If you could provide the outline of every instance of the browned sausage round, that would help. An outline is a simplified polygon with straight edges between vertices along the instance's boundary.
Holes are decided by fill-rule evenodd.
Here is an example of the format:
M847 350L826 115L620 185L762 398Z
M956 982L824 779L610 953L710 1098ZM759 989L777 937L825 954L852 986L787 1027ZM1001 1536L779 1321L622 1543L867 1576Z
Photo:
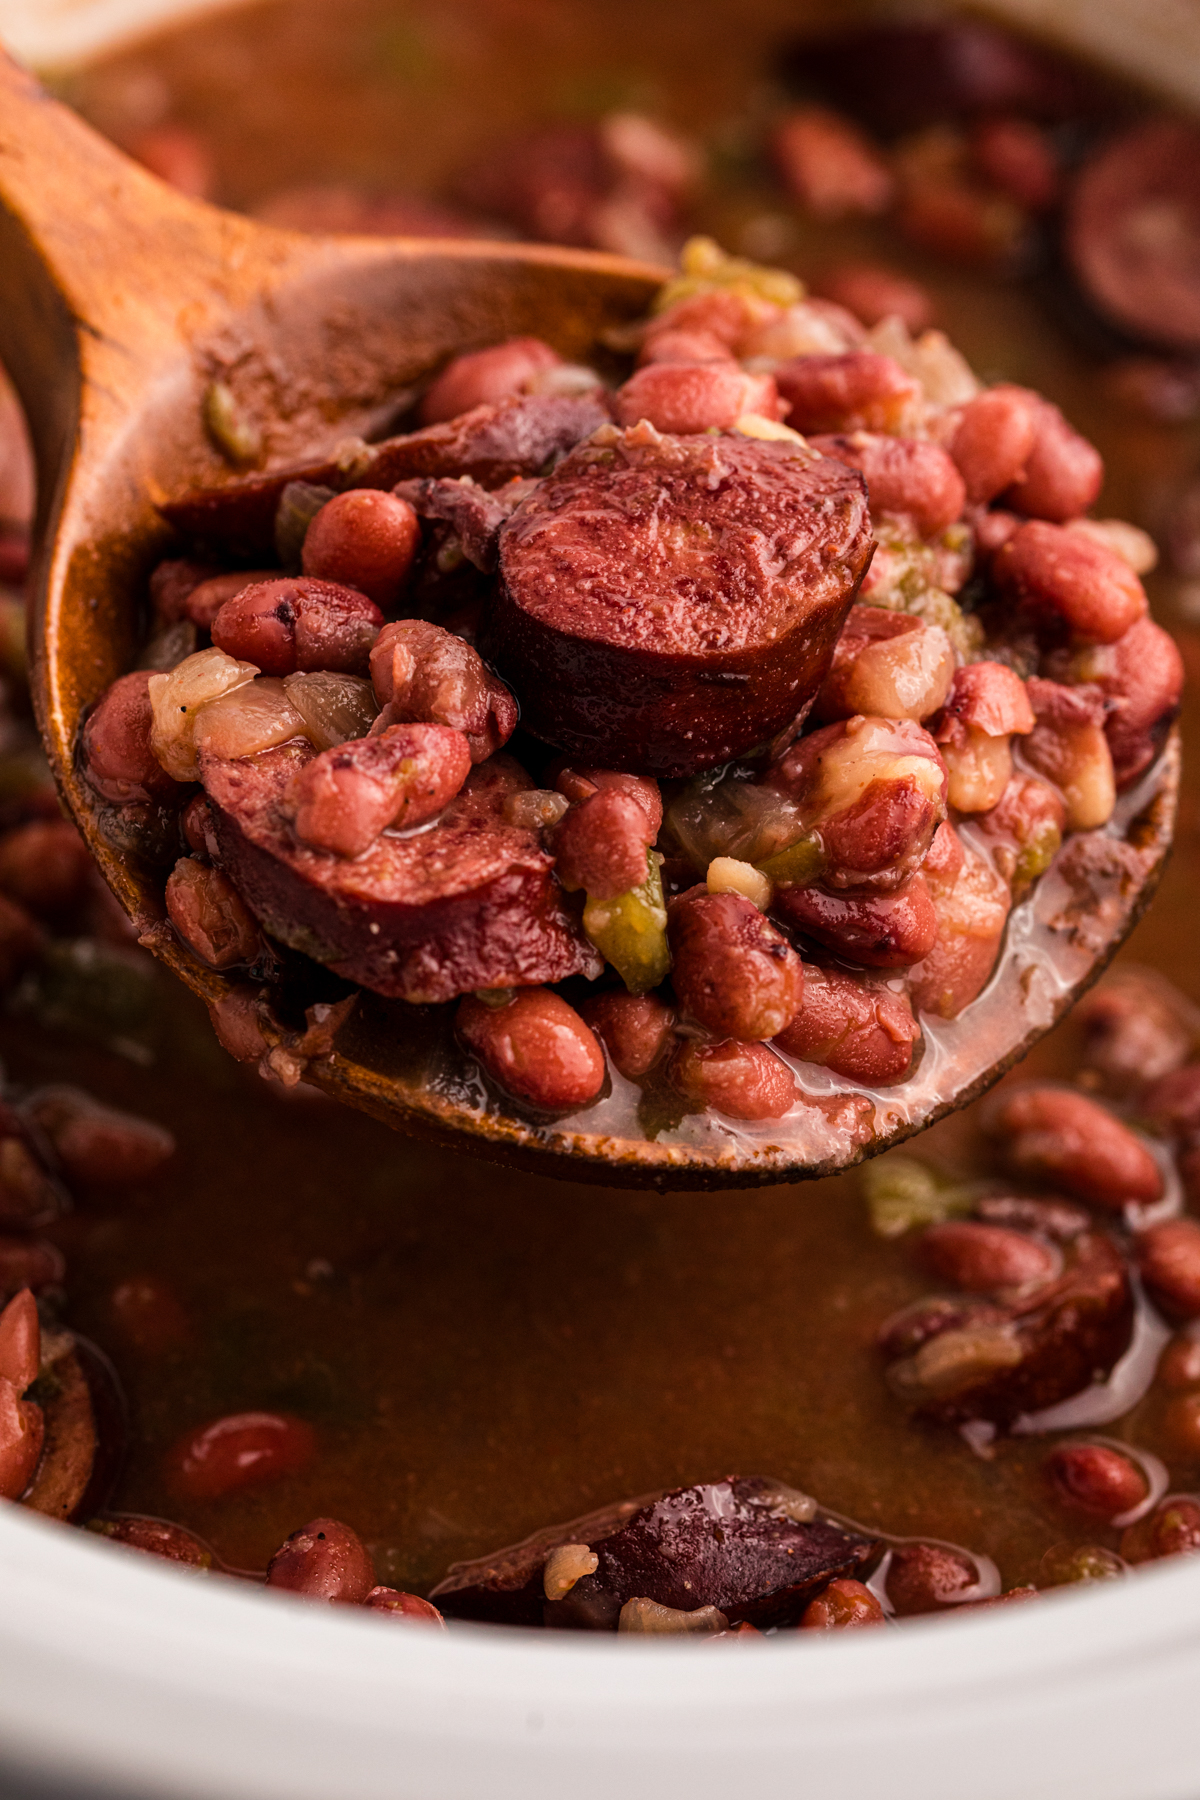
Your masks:
M519 696L525 728L591 764L655 774L686 774L720 763L770 738L792 720L819 685L870 551L869 524L861 476L793 444L739 437L662 438L633 430L577 449L516 512L501 533L501 586L481 640L485 652Z
M557 994L547 988L525 988L497 1006L471 995L461 1002L456 1017L456 1030L464 1043L501 1087L537 1109L562 1112L585 1106L597 1098L607 1076L603 1052L595 1036L577 1012Z

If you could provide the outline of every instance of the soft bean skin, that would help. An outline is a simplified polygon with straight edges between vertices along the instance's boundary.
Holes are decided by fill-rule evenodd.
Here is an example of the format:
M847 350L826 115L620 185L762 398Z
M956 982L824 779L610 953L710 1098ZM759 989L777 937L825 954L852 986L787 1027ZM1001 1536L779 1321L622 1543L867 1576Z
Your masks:
M1062 524L1087 512L1099 495L1104 479L1104 466L1098 450L1071 427L1059 409L1039 396L1035 417L1034 442L1023 471L1004 497L1008 507L1031 518Z
M1156 1372L1156 1382L1168 1391L1187 1391L1200 1389L1200 1340L1187 1331L1181 1331L1174 1335L1163 1350Z
M579 1009L580 1015L600 1039L619 1074L631 1081L641 1081L661 1059L673 1039L675 1018L673 1010L654 993L637 995L615 990L585 998Z
M28 1103L28 1113L47 1136L68 1180L91 1186L122 1186L150 1179L162 1170L175 1154L176 1144L173 1134L163 1126L144 1118L103 1105L81 1090L65 1086L54 1086L39 1090Z
M810 440L813 449L862 471L867 481L872 517L883 511L909 518L920 536L937 536L962 515L967 495L961 475L945 449L933 442L858 431L849 435L817 435Z
M944 630L880 606L858 605L852 607L835 648L832 665L815 701L812 717L821 722L852 718L856 714L923 721L939 711L949 696L954 675L954 651Z
M299 1474L311 1466L316 1456L316 1440L311 1425L290 1415L267 1412L249 1412L225 1416L185 1433L168 1454L165 1473L171 1490L189 1499L211 1501Z
M1060 846L1066 826L1066 806L1058 793L1039 777L1015 772L992 809L976 816L975 823L991 840L996 867L1009 882L1014 901L1020 898L1031 883L1044 870Z
M778 391L773 376L748 374L733 361L696 363L660 362L645 365L618 390L613 402L617 424L631 427L645 418L661 432L683 434L730 428L742 415L753 414L776 420L780 409Z
M1131 1202L1149 1204L1162 1197L1163 1177L1151 1153L1130 1130L1103 1107L1085 1095L1069 1088L1035 1084L1017 1089L1004 1097L992 1116L991 1126L1015 1169L1032 1177L1049 1180L1078 1198L1104 1207L1119 1208Z
M22 1400L11 1382L0 1377L0 1499L12 1501L19 1499L33 1477L41 1455L45 1434L45 1423L42 1409L37 1403Z
M851 1629L881 1624L885 1617L881 1602L863 1583L847 1578L835 1578L819 1596L808 1605L800 1619L798 1628L810 1630Z
M268 569L259 570L223 572L209 577L192 588L182 603L182 616L203 629L210 631L217 616L225 604L251 586L277 579L277 571Z
M803 1003L790 1025L774 1041L782 1051L803 1061L817 1063L846 1078L870 1086L885 1086L904 1079L911 1069L914 1047L922 1036L907 999L885 988L869 988L856 978L835 968L822 968L805 963Z
M467 738L473 762L481 762L505 744L517 725L518 709L511 691L491 672L476 651L462 639L436 625L420 620L402 620L384 626L370 654L370 674L382 711L373 729L382 730L395 723L435 723L462 732Z
M1065 806L1065 824L1072 831L1093 830L1105 824L1111 815L1116 799L1115 771L1104 727L1106 709L1102 695L1095 686L1070 687L1039 677L1032 677L1026 685L1036 718L1035 729L1025 741L1024 754L1029 764L1061 790Z
M1186 1136L1200 1129L1200 1064L1190 1063L1183 1067L1164 1073L1143 1097L1139 1110L1157 1126L1177 1136Z
M716 1037L762 1042L787 1029L801 1005L804 988L803 965L785 937L751 901L737 894L693 890L673 902L668 913L668 933L673 956L673 984L682 1008Z
M971 1220L953 1220L931 1226L922 1235L918 1249L922 1260L935 1276L969 1292L990 1293L1011 1288L1022 1288L1048 1281L1058 1273L1059 1259L1048 1246L1028 1234L1005 1227Z
M305 535L302 553L303 574L357 589L385 611L397 606L420 545L420 523L414 508L402 497L372 489L355 489L338 494L315 514Z
M1200 1457L1200 1394L1191 1393L1177 1396L1165 1409L1162 1422L1163 1435L1174 1455L1191 1463Z
M838 355L800 356L779 366L774 375L782 403L787 407L786 422L801 433L890 432L898 428L920 393L916 382L890 357L867 351L853 351Z
M638 359L639 367L660 363L698 364L711 363L726 363L730 361L729 346L713 332L699 328L665 330L647 337L639 352Z
M174 1288L158 1277L148 1275L130 1277L116 1286L110 1296L109 1307L116 1329L125 1343L140 1355L151 1358L161 1357L186 1347L192 1339L192 1328L187 1314Z
M1135 1244L1137 1262L1147 1287L1156 1301L1175 1318L1188 1319L1200 1317L1200 1221L1189 1216L1159 1222L1139 1234Z
M420 1625L430 1625L445 1630L445 1621L440 1611L428 1601L416 1595L384 1586L375 1586L362 1603L368 1610L386 1615L401 1622Z
M938 1611L947 1606L961 1603L962 1599L979 1582L979 1573L971 1558L942 1544L902 1544L893 1551L886 1575L887 1593L897 1616L904 1617Z
M1033 520L1019 528L992 559L992 574L999 591L1051 639L1069 638L1075 644L1114 644L1147 613L1147 597L1138 577L1120 555L1092 539L1054 524Z
M783 1117L798 1096L790 1069L762 1043L731 1040L711 1044L688 1038L679 1045L670 1065L670 1078L680 1094L702 1107L709 1107L735 1118L750 1120Z
M466 353L451 360L427 390L420 405L420 421L426 426L448 421L480 405L496 403L510 396L521 393L535 376L560 364L561 358L549 345L534 337L518 337L482 350Z
M335 1519L318 1517L290 1535L272 1557L266 1573L266 1587L294 1592L314 1601L354 1605L363 1604L376 1585L373 1562L360 1536L349 1526Z
M352 587L306 576L266 581L246 588L223 606L212 623L213 644L227 654L255 665L266 676L285 676L298 671L322 670L363 676L367 673L370 654L384 620L374 602Z
M973 505L986 504L1020 478L1032 451L1036 434L1036 402L1027 391L1005 383L983 392L964 406L948 449L964 483L967 500Z
M215 1559L210 1548L201 1540L177 1524L149 1517L126 1515L92 1522L87 1528L108 1540L139 1552L194 1569L207 1571L213 1567Z
M311 847L347 858L364 853L386 827L413 828L436 816L461 789L471 769L471 754L465 735L441 725L396 725L368 738L353 740L325 751L306 763L289 786L286 803L294 809L293 828L298 839Z
M1119 792L1132 785L1154 759L1179 708L1184 678L1183 660L1173 638L1149 617L1142 617L1114 643L1071 652L1059 651L1044 659L1044 674L1057 680L1087 683L1097 689L1111 705L1103 721Z
M591 898L612 899L644 883L647 877L647 854L654 835L644 807L637 797L619 785L601 787L571 807L550 835L558 879L568 891L585 890Z
M258 925L235 887L222 872L186 857L178 862L167 882L165 898L168 918L187 947L210 967L221 970L255 961L262 947Z
M777 895L774 908L787 922L851 962L872 968L907 968L930 954L938 936L938 918L927 885L920 875L913 875L892 892L865 895L831 894L818 887L789 888Z
M0 1377L10 1383L19 1396L37 1379L40 1363L40 1327L36 1303L30 1290L26 1288L17 1292L0 1313Z
M540 1110L559 1112L587 1106L599 1096L607 1074L601 1044L574 1008L549 988L533 987L518 990L503 1004L495 1007L472 995L462 998L456 1016L456 1029L462 1042L504 1091Z
M773 159L787 188L806 210L817 218L831 220L857 214L874 215L887 210L895 185L888 164L867 135L849 119L828 107L805 104L786 113L772 133L771 148Z
M179 784L163 770L150 745L153 720L148 687L151 672L137 671L119 677L105 692L86 719L80 741L86 778L96 792L114 804L171 799L179 793Z
M956 1017L984 988L995 966L1012 900L1008 883L979 848L962 841L948 824L942 826L922 870L938 925L934 948L910 973L913 1006L949 1018Z
M198 585L214 578L222 578L225 572L215 563L192 558L168 558L158 563L149 576L148 589L151 605L159 619L167 623L177 622L189 616L186 607L187 598Z
M1110 1520L1134 1509L1145 1499L1148 1491L1145 1475L1135 1461L1106 1445L1077 1443L1057 1446L1046 1458L1046 1473L1059 1499L1071 1508Z

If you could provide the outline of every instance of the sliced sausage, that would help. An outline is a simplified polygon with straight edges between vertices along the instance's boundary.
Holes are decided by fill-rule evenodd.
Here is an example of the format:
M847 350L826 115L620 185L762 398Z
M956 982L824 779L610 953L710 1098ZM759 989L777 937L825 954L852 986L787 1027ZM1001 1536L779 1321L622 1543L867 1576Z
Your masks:
M501 583L480 645L518 695L525 728L598 766L657 774L686 775L725 761L770 738L792 720L818 688L870 554L871 540L862 477L830 459L814 460L802 445L737 437L674 438L639 428L579 448L517 511L501 533Z

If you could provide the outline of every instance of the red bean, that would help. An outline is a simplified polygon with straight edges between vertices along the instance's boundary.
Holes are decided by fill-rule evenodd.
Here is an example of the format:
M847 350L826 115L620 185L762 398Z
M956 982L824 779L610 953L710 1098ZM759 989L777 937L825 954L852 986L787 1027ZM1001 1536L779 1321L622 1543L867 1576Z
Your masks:
M186 946L209 967L221 970L253 962L260 953L261 941L257 923L234 886L222 872L191 859L180 859L167 881L165 898L168 917Z
M617 785L603 787L570 808L553 832L550 841L555 855L557 878L568 891L585 890L592 899L611 899L645 883L648 872L647 853L654 835L640 800Z
M378 700L385 709L373 729L378 731L398 722L426 722L446 726L466 734L474 763L482 761L507 742L517 724L518 710L511 691L490 671L476 651L455 634L422 620L401 620L384 627L370 654L370 674Z
M50 1177L39 1154L32 1145L19 1118L6 1107L0 1106L0 1224L31 1230L46 1224L65 1210L67 1202L61 1187Z
M126 1515L92 1521L87 1528L110 1541L142 1553L198 1570L210 1570L216 1560L210 1547L193 1534L177 1524L150 1517Z
M773 376L749 374L733 361L686 364L658 362L641 367L617 392L613 402L617 423L629 427L645 419L662 432L685 434L730 428L744 414L758 414L774 420L778 417L778 394Z
M1014 734L1027 735L1034 729L1035 719L1025 682L1009 667L993 661L983 660L962 666L956 671L950 695L944 709L944 719L953 719L990 737L999 737ZM943 741L936 725L931 732L937 742Z
M885 1616L880 1600L863 1583L847 1578L836 1578L829 1583L824 1592L809 1604L799 1620L799 1629L820 1630L858 1628L882 1623Z
M936 1276L970 1292L986 1293L1009 1288L1023 1288L1047 1282L1057 1274L1061 1263L1051 1248L1027 1234L998 1225L969 1220L949 1221L931 1226L923 1234L918 1248L923 1261Z
M1105 731L1110 748L1118 792L1128 788L1151 765L1179 708L1184 679L1183 661L1174 639L1148 616L1137 621L1119 640L1103 650L1084 654L1082 672L1113 704L1105 720Z
M672 1009L653 993L636 995L616 989L586 998L578 1009L584 1021L599 1037L618 1072L629 1081L641 1081L659 1061L673 1038L675 1016Z
M179 1495L196 1501L212 1501L303 1473L315 1460L317 1445L311 1425L287 1414L255 1411L225 1416L185 1433L168 1454L166 1466L167 1484Z
M993 576L1001 592L1024 611L1038 627L1064 635L1081 644L1114 644L1146 614L1147 602L1142 583L1126 562L1111 549L1081 534L1050 523L1032 521L1018 529L993 559Z
M42 1408L35 1403L21 1400L15 1387L6 1379L0 1378L0 1500L18 1500L29 1484L40 1460L45 1434L45 1423Z
M207 796L202 792L192 797L181 816L181 829L186 843L195 857L207 858L209 854L209 840L208 833L211 816Z
M150 600L157 615L165 623L179 622L189 616L186 607L187 598L198 585L223 573L218 566L210 562L187 558L170 558L160 562L151 573L148 585Z
M28 1112L48 1137L68 1179L96 1186L122 1186L152 1178L173 1158L177 1146L170 1130L152 1121L102 1105L81 1090L56 1085L39 1091L28 1102Z
M888 1597L897 1615L903 1617L937 1611L946 1606L958 1603L980 1580L979 1571L972 1558L965 1553L939 1544L919 1543L899 1546L892 1553L885 1578Z
M1135 1242L1136 1258L1146 1284L1154 1299L1173 1316L1187 1319L1200 1317L1200 1221L1188 1216L1162 1221L1141 1232Z
M1041 399L1036 418L1034 443L1022 475L1006 493L1006 505L1028 517L1062 524L1085 513L1097 499L1104 481L1104 465L1098 451L1069 425L1058 408Z
M1191 1063L1162 1075L1150 1088L1141 1101L1139 1111L1157 1126L1182 1138L1200 1130L1200 1064Z
M1036 398L1018 387L1002 384L977 396L965 405L948 450L965 484L967 499L974 504L987 503L1017 480L1023 472L1035 440Z
M915 1044L921 1041L921 1032L906 998L885 988L868 987L860 980L836 968L822 968L805 963L803 1002L792 1023L774 1039L778 1048L800 1060L825 1066L840 1075L868 1086L885 1086L904 1079L911 1069Z
M804 433L869 431L888 432L896 430L919 396L919 385L890 357L867 351L855 351L837 355L813 355L794 358L777 367L775 378L781 398L788 408L787 423Z
M10 1294L26 1286L36 1291L62 1283L66 1266L62 1253L56 1246L45 1240L0 1235L0 1293Z
M455 1027L465 1045L502 1089L541 1111L567 1111L587 1106L599 1096L607 1075L601 1044L573 1007L547 987L517 989L512 998L496 1006L470 995L459 1003Z
M938 536L962 514L966 501L965 485L948 452L933 442L858 431L850 435L816 435L811 441L813 449L862 471L867 481L872 518L883 512L906 516L921 536Z
M40 1363L40 1326L36 1303L30 1290L26 1288L17 1293L0 1312L0 1377L9 1382L19 1396L37 1379Z
M362 1602L370 1611L382 1613L402 1622L421 1625L430 1625L444 1629L445 1621L439 1610L428 1601L416 1595L384 1586L375 1586Z
M442 725L404 725L328 749L304 765L291 782L284 800L293 813L294 834L305 845L344 857L357 857L367 850L386 827L412 828L436 816L460 790L472 766L467 737Z
M1097 1444L1073 1443L1056 1446L1046 1458L1046 1473L1060 1499L1066 1504L1082 1512L1109 1519L1131 1511L1146 1499L1148 1486L1144 1472L1131 1458L1108 1446Z
M1173 1555L1193 1553L1200 1549L1200 1503L1187 1495L1168 1499L1146 1517L1127 1527L1121 1538L1120 1554L1127 1562L1135 1565Z
M93 867L91 856L76 827L66 819L35 820L19 826L0 837L0 891L35 913L60 914L79 902Z
M695 891L675 901L669 910L668 929L673 958L673 984L682 1008L716 1037L752 1041L764 1041L785 1030L795 1017L803 996L804 979L802 962L781 932L749 900L738 894Z
M893 179L886 160L856 124L824 106L807 105L786 114L776 127L772 137L772 155L786 186L798 201L817 218L831 220L854 214L876 215L886 209L892 197Z
M912 875L891 893L860 895L832 894L818 887L790 888L777 893L774 909L785 921L852 963L872 968L904 968L920 962L932 952L938 936L938 917L926 883L920 875Z
M1161 1198L1164 1180L1152 1154L1131 1130L1093 1099L1067 1088L1033 1085L1016 1090L1005 1097L993 1117L993 1130L1002 1141L1011 1164L1022 1173L1052 1181L1083 1200L1115 1209L1132 1202L1147 1204Z
M1026 762L1060 789L1065 805L1066 829L1073 831L1098 829L1110 819L1116 798L1114 769L1104 726L1106 708L1102 694L1093 686L1071 687L1039 677L1030 677L1026 686L1036 719L1035 729L1022 746Z
M950 692L956 656L943 628L926 625L914 617L872 605L854 605L835 646L833 662L814 703L813 718L823 722L862 715L920 721L938 712Z
M1172 1391L1200 1388L1200 1339L1183 1331L1173 1336L1163 1350L1156 1372L1158 1384Z
M250 587L277 579L277 571L264 569L225 572L211 576L191 589L182 603L181 615L202 629L210 631L217 616L226 602L236 597Z
M375 1587L375 1573L372 1560L358 1533L336 1519L317 1518L290 1535L270 1559L265 1586L295 1592L311 1600L356 1605L363 1603Z
M1016 514L998 509L994 509L979 514L975 521L975 549L978 562L982 565L987 565L998 551L1003 547L1021 526L1022 521Z
M109 1304L116 1327L122 1338L139 1353L154 1358L167 1355L186 1346L191 1337L191 1327L186 1311L170 1284L152 1275L132 1277L122 1282L113 1290Z
M639 352L638 366L661 363L691 364L728 363L731 359L728 345L713 332L700 329L685 330L664 330L648 337Z
M304 574L358 589L385 611L396 606L408 579L420 542L420 523L414 508L401 497L377 490L363 489L345 491L326 503L310 522L303 544L302 565Z
M517 337L479 351L465 353L451 360L427 390L420 407L420 420L423 425L431 425L452 419L480 405L493 404L524 391L528 383L539 374L559 364L562 360L549 345L534 337Z
M719 1043L706 1043L689 1039L680 1044L670 1064L670 1079L684 1098L736 1118L749 1120L779 1118L789 1111L797 1097L796 1083L786 1065L763 1044L729 1039Z
M1191 1393L1178 1396L1169 1403L1163 1415L1162 1428L1165 1439L1175 1457L1191 1462L1200 1459L1200 1394Z
M780 316L778 307L745 290L726 287L693 295L674 303L652 321L646 332L647 344L668 331L701 331L714 336L725 345L727 357L742 355L744 342L765 324L776 321Z
M1053 145L1046 132L1030 119L1008 116L981 120L973 129L971 143L972 153L982 172L998 187L1020 205L1032 211L1041 211L1054 204L1059 192L1059 168Z
M307 576L266 581L246 588L222 607L212 625L213 644L227 654L251 663L265 675L284 676L300 670L366 675L371 651L383 618L375 604L356 589Z
M104 798L116 804L170 799L179 793L179 785L161 767L151 747L152 714L148 690L150 672L138 671L119 677L101 697L84 722L81 743L84 771L89 784Z
M663 809L659 783L654 779L617 771L578 767L565 763L560 766L552 765L555 788L573 804L584 801L599 791L614 788L636 800L646 818L649 843L656 839L662 823Z
M922 285L895 269L881 264L853 262L837 265L820 276L816 284L817 291L827 299L845 308L868 326L879 324L887 317L899 317L910 333L919 334L932 324L935 310L932 296Z

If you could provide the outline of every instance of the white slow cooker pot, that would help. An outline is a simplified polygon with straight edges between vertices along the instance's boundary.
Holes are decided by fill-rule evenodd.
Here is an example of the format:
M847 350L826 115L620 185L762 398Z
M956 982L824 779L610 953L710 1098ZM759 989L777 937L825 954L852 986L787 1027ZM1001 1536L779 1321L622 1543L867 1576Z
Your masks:
M114 1550L12 1507L0 1507L0 1800L101 1800L104 1795L256 1800L729 1800L732 1795L801 1795L817 1800L1200 1800L1200 1558L1154 1567L1131 1580L957 1618L908 1622L902 1630L707 1645L458 1627L447 1633L383 1625L350 1609L321 1609ZM1192 102L1200 101L1200 5L1188 0L995 0L990 9L1068 40ZM37 66L66 66L151 25L237 0L0 0L0 36Z

